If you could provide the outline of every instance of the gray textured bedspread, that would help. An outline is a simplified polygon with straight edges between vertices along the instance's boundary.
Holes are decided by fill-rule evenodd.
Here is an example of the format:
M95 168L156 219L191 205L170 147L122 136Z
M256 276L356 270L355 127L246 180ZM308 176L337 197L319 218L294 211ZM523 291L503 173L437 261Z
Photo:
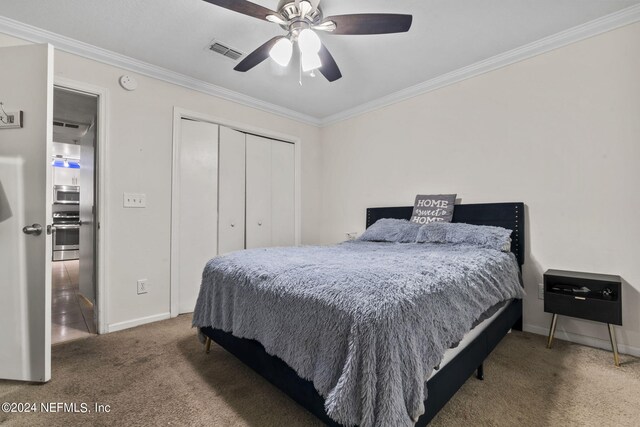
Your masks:
M424 411L423 402L426 398L425 381L451 345L458 342L482 313L500 301L523 297L517 263L513 254L461 244L406 244L353 241L333 246L256 249L237 252L212 259L204 269L202 283L193 318L193 326L218 328L239 337L258 340L268 352L282 359L303 378L311 381L324 398L327 412L333 419L345 425L376 426L411 426Z

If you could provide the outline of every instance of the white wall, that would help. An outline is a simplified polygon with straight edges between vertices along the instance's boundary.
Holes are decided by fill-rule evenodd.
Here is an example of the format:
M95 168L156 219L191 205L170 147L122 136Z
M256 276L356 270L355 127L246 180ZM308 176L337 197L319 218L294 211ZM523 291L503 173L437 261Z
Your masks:
M640 354L640 220L640 190L640 24L633 24L451 86L324 128L321 133L323 171L322 238L326 243L344 240L346 232L364 230L366 207L411 205L417 193L457 193L463 203L521 201L527 204L527 256L524 273L527 296L524 309L524 321L528 330L541 333L548 332L550 316L543 312L543 302L537 298L537 286L545 269L554 268L620 274L624 280L623 328L617 329L621 350ZM609 348L606 326L590 322L560 318L557 337L563 338L568 331L575 340Z
M107 230L109 246L107 255L109 271L107 287L108 311L108 323L118 328L125 327L136 319L168 315L170 309L169 288L172 139L173 107L177 107L301 138L302 168L302 243L317 241L319 234L316 217L319 210L319 129L315 127L154 79L124 71L120 69L56 50L54 75L106 88L108 92L108 125L106 188L108 201ZM122 209L123 192L147 193L147 209ZM127 92L119 87L118 78L124 73L133 74L140 86L133 92ZM136 281L142 278L149 279L150 290L148 294L136 295ZM0 34L0 46L23 44L27 42Z

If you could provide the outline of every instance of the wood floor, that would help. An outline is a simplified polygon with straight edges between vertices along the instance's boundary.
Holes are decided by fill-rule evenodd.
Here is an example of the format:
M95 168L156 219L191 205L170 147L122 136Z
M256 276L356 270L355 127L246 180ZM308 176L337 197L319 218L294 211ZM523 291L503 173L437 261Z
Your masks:
M93 305L79 293L79 259L70 261L58 261L52 262L52 344L89 337L96 333L94 320Z

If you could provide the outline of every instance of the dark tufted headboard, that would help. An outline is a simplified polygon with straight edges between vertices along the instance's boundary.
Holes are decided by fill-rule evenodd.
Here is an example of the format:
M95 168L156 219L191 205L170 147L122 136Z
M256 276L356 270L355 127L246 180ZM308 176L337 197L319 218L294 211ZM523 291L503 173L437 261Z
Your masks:
M452 222L465 223L477 225L487 225L498 226L513 230L511 237L512 241L511 250L515 255L521 267L524 263L525 232L524 203L519 202L515 203L460 204L455 206L453 218ZM366 224L367 228L379 219L384 218L410 219L413 211L413 206L405 206L403 207L390 207L368 208L367 211Z

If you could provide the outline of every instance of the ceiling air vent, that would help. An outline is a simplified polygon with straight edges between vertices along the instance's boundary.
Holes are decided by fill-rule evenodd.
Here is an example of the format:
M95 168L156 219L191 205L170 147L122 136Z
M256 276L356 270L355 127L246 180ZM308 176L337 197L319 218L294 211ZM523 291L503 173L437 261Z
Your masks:
M238 60L243 54L240 52L231 48L228 46L219 42L215 42L210 45L210 50L220 54L229 58L233 60Z
M61 120L54 120L53 123L54 128L53 131L55 135L53 136L60 138L60 137L79 138L84 136L88 131L90 127L90 124L68 122ZM61 139L59 142L63 142Z

